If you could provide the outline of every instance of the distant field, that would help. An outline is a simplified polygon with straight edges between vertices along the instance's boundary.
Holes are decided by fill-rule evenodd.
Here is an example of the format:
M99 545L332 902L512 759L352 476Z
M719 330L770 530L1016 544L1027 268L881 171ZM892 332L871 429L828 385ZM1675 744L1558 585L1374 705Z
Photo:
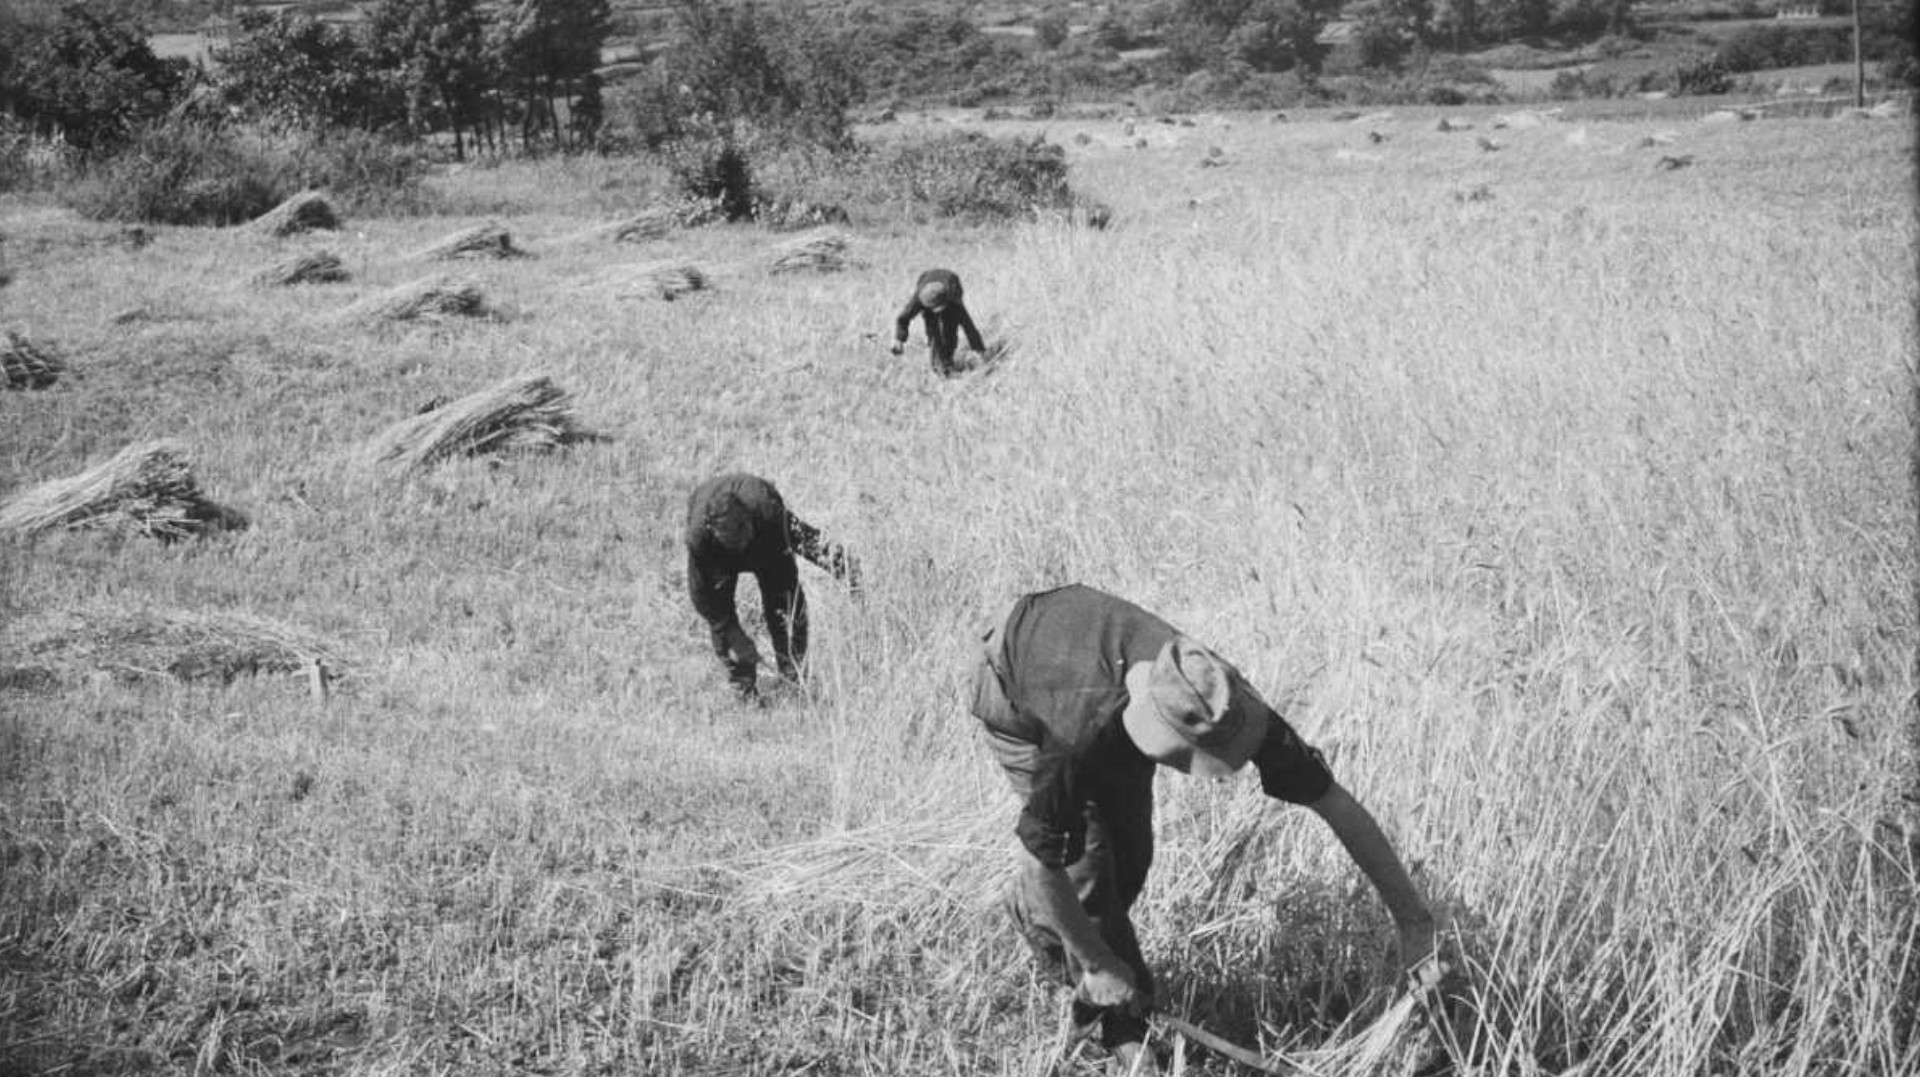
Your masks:
M50 389L0 393L0 498L82 469L137 439L179 438L208 494L253 518L246 533L170 546L77 534L0 541L0 1073L1055 1074L1056 1012L993 907L1008 867L1013 809L964 712L967 629L1024 590L1084 580L1149 605L1237 661L1377 813L1446 918L1464 987L1447 1024L1459 1073L1812 1077L1916 1072L1916 818L1898 798L1913 776L1915 245L1912 124L1902 120L1695 122L1713 102L1642 102L1632 114L1494 127L1498 109L1190 116L1183 124L1082 117L979 125L974 113L911 114L863 133L892 139L971 126L1065 145L1076 185L1114 207L1113 228L924 226L857 214L842 272L771 274L779 233L727 225L618 245L602 230L651 203L662 178L649 162L584 158L472 165L435 177L442 216L349 219L340 231L278 241L237 229L149 228L150 244L40 201L0 195L4 322L64 355L73 371ZM1141 913L1165 1008L1246 1045L1306 1051L1353 1043L1349 1019L1389 987L1386 916L1311 815L1266 803L1250 779L1218 784L1163 780L1159 861ZM678 530L690 486L729 467L772 476L798 512L863 555L869 595L858 604L813 570L815 680L755 711L731 704L684 592ZM603 442L386 478L360 464L367 443L438 396L457 398L519 373L550 375ZM955 268L1003 364L947 383L884 344L916 272ZM180 681L221 639L169 654L168 617L323 645L338 678L324 700L303 672ZM472 284L495 316L401 323L346 317L353 305L437 272ZM421 250L491 220L529 256L438 264ZM289 288L249 283L270 262L317 249L337 255L350 280ZM658 264L698 267L712 287L667 301L618 283ZM1196 1048L1180 1048L1184 1075L1245 1072Z

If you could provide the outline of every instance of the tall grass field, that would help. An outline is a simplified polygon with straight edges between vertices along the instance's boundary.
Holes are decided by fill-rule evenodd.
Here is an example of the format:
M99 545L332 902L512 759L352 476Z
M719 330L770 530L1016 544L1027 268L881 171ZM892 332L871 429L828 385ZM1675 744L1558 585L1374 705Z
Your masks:
M1021 593L1079 580L1142 603L1236 662L1379 818L1441 917L1459 985L1432 1026L1457 1074L1891 1076L1920 1072L1914 690L1916 265L1912 126L1903 120L1634 118L1450 131L1407 111L1357 122L1260 116L992 125L1066 145L1074 187L1114 208L1105 231L1049 219L989 228L856 214L842 271L770 273L783 233L725 224L616 244L604 227L645 207L662 178L645 163L584 159L472 165L434 179L438 216L345 219L340 230L274 240L256 229L149 228L151 243L21 195L0 199L1 322L58 352L68 369L52 387L0 393L0 497L79 473L138 441L182 444L201 490L252 526L181 543L80 529L0 541L0 1074L1091 1074L1092 1052L1060 1059L1059 1006L996 907L1013 862L1015 805L966 713L972 631ZM1394 984L1390 920L1316 817L1264 798L1252 777L1211 784L1164 774L1156 866L1137 916L1164 1010L1267 1056L1334 1057ZM815 639L811 682L737 705L684 591L684 503L700 478L735 468L772 478L795 511L863 559L863 600L804 565ZM456 458L401 473L367 466L367 447L436 397L456 400L521 374L548 377L595 434L555 452ZM951 267L1001 361L949 381L886 345L918 271ZM351 316L392 289L445 273L484 297L484 313L398 321ZM429 263L419 253L458 231L493 222L524 256ZM264 637L297 657L199 677L181 655ZM264 266L324 248L348 279L287 287L254 282ZM618 282L651 265L696 266L709 286L668 299ZM1163 1065L1187 1075L1247 1072L1197 1045L1156 1033ZM892 125L872 138L951 129L937 116Z

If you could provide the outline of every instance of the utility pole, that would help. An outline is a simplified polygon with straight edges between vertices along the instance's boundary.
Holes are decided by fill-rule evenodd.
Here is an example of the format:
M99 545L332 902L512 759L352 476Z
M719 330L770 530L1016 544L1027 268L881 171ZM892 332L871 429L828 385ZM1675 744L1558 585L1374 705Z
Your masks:
M1852 0L1851 10L1852 16L1852 38L1854 73L1854 107L1865 108L1864 89L1864 70L1862 48L1861 0Z

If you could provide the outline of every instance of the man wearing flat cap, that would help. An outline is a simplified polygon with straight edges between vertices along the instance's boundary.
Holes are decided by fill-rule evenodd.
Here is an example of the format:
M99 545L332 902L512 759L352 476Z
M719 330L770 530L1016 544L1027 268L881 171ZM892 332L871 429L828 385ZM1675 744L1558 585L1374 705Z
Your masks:
M809 620L805 592L800 583L795 558L796 552L845 583L857 598L861 590L858 561L841 545L825 541L818 530L788 511L780 492L766 479L746 473L728 473L712 477L698 485L690 496L684 539L688 554L687 578L692 604L709 628L713 651L726 669L733 692L744 701L756 701L759 651L738 620L735 598L738 576L744 572L756 575L763 611L781 676L795 682L802 677L808 645Z
M934 371L944 377L950 377L959 370L954 361L960 334L964 332L970 349L977 355L984 354L985 345L965 306L961 281L954 272L944 269L929 269L917 278L914 293L896 319L893 354L899 355L908 339L911 323L916 316L922 318Z
M1083 1029L1097 1023L1116 1072L1155 1073L1142 1048L1153 983L1128 913L1144 886L1152 856L1152 780L1157 765L1205 778L1225 777L1252 761L1267 795L1311 808L1324 819L1382 898L1397 924L1403 962L1409 969L1434 951L1433 917L1373 817L1333 778L1325 763L1228 663L1148 611L1124 600L1078 584L1020 597L1001 625L986 634L974 681L972 710L1023 805L1015 828L1022 848L1018 873L1008 892L1008 910L1040 961L1075 989L1072 1020Z

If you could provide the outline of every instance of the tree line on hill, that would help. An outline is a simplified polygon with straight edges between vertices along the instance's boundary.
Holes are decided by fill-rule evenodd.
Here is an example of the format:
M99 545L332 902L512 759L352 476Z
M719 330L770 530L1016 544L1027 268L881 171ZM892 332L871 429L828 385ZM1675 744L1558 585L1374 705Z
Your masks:
M124 143L142 124L188 112L306 130L346 129L420 140L441 135L453 154L598 147L611 135L655 147L747 116L828 146L845 138L847 110L860 103L933 99L958 105L1066 100L1165 86L1233 84L1281 75L1310 96L1330 57L1326 28L1338 16L1350 31L1346 68L1390 74L1412 57L1511 40L1619 38L1635 30L1629 0L1172 0L1106 9L1077 33L1057 7L1041 12L1025 45L986 32L957 9L854 0L839 6L754 5L750 0L673 0L648 64L631 65L609 86L601 56L617 27L610 0L385 0L354 6L360 17L340 21L301 13L298 7L239 9L203 66L154 56L137 0L23 1L0 10L0 111L32 133L87 152ZM1711 60L1731 72L1775 59L1829 63L1850 44L1840 35L1812 37L1785 28L1747 34ZM1872 9L1872 57L1902 60L1901 80L1911 81L1915 0L1879 1Z

